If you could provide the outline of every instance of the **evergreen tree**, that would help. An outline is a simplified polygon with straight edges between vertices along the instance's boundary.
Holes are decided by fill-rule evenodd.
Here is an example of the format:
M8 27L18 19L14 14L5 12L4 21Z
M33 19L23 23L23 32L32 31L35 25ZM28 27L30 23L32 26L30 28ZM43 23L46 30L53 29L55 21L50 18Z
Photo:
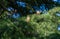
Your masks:
M30 0L17 0L19 1L15 0L0 0L0 9L1 7L0 12L0 19L1 17L0 22L0 39L60 39L60 7L59 3L55 2L54 2L51 0L32 0L34 1ZM48 8L48 10L45 9ZM38 14L35 14L36 13Z

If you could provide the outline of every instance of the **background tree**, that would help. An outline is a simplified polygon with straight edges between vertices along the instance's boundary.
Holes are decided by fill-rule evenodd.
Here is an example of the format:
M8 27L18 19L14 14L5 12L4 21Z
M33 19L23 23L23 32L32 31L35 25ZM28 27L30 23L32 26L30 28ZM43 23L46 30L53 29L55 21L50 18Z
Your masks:
M0 39L60 39L60 6L58 2L54 2L53 0L32 0L34 1L30 0L17 0L19 1L15 0L0 0L0 9L1 7L0 14L0 19L1 17L0 22ZM41 14L34 14L38 12ZM27 16L27 20L26 18Z

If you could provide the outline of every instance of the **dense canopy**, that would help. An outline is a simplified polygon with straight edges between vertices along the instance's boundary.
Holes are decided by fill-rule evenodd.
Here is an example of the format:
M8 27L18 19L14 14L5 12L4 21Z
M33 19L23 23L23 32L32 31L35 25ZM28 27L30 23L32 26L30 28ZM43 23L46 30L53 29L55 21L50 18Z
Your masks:
M60 0L0 0L0 39L60 39Z

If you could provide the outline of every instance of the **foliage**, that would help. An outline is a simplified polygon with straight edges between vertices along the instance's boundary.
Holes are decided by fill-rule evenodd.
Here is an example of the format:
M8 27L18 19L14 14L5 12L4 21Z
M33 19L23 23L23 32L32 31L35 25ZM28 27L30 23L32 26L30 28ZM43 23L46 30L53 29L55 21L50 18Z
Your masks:
M48 13L44 14L37 14L39 15L35 14L29 15L31 19L30 20L27 24L26 20L26 16L21 17L16 19L11 17L10 18L6 16L8 15L4 12L4 14L2 14L0 18L1 18L0 21L0 38L3 39L60 39L60 31L58 30L57 29L59 23L60 25L60 17L55 15L56 13L54 12L59 12L60 11L60 7L56 7L48 11ZM56 9L57 9L57 10L56 11Z

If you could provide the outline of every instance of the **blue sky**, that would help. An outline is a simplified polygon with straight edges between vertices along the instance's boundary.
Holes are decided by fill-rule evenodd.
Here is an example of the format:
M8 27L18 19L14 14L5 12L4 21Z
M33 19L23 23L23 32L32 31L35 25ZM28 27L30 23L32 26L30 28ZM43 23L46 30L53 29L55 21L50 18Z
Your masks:
M55 14L58 16L60 16L60 13Z
M53 0L54 2L58 2L60 5L60 0Z
M31 7L35 9L35 11L45 11L43 13L45 13L46 12L47 14L46 10L47 10L49 9L45 7L45 4L41 4L38 8L38 6L33 6ZM21 2L17 1L18 6L20 7L21 5L21 7L26 8L26 3L25 2ZM12 16L13 18L17 18L21 15L17 14L15 15L14 13ZM11 11L15 9L14 8L10 7L6 8L9 10L7 11ZM31 13L34 11L30 10L28 11ZM60 14L58 13L55 15L60 16ZM52 0L56 2L59 0Z
M19 18L20 16L20 14L19 13L15 13L11 16L14 18ZM11 7L8 7L7 10L9 11L13 11L15 9Z
M39 10L40 10L44 11L45 9L45 4L41 4L41 6L40 7L34 6L32 7L36 10L34 11ZM21 6L22 7L26 7L26 3L25 2L21 2L17 1L18 6L20 7Z
M26 3L25 2L21 2L17 1L18 6L25 7L26 7Z
M59 0L52 0L56 2Z
M60 30L60 25L58 25L58 30Z
M56 15L60 17L60 12L56 12Z
M39 6L32 6L33 9L34 7L35 11L42 11L46 10L45 5L46 4L41 4L41 6L37 7ZM20 7L26 8L26 3L24 2L19 2L17 1L18 6L22 6ZM15 9L11 7L10 7L6 8L9 10L7 11L11 11ZM13 18L18 17L18 13L16 17L14 13L13 17L15 17ZM32 13L33 12L30 8L29 12ZM26 10L24 8L24 11L23 12ZM47 7L47 9L48 9L48 8Z
M48 8L46 8L45 4L41 4L39 7L35 6L32 7L36 10L34 11L39 11L45 13L43 12L47 13Z
M19 13L15 13L11 16L14 18L19 18L20 16L20 14Z
M7 10L9 11L13 11L15 9L11 7L8 7Z

